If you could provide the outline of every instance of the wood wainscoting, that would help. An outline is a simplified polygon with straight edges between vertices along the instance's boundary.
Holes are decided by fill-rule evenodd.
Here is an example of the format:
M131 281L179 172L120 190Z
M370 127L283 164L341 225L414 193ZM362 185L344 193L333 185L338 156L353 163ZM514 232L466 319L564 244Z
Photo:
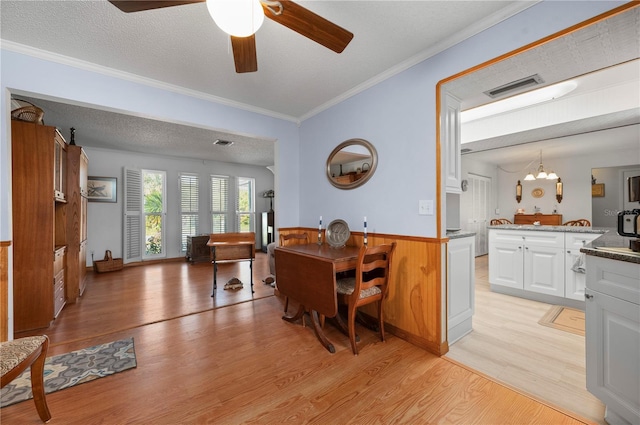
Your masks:
M8 304L9 300L8 295L8 254L11 243L8 241L0 241L0 341L8 341L8 326L9 322L8 309Z
M391 268L391 281L384 311L385 329L396 336L439 356L449 351L446 336L443 332L442 313L443 306L442 299L442 253L447 239L440 240L433 238L367 233L368 245L381 245L393 242L397 244ZM279 234L300 233L307 233L310 241L318 241L318 229L299 228L278 228ZM364 236L362 232L351 232L347 245L362 246ZM374 304L360 308L366 314L378 317ZM322 240L325 240L323 229Z

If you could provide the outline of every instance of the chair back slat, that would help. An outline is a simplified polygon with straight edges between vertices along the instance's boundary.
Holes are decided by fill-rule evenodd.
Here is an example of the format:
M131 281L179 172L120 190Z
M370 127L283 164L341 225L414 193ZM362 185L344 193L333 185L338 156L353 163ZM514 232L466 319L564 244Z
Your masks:
M586 219L579 219L575 220L572 220L564 223L563 225L566 226L583 226L590 227L591 225L590 221Z
M390 273L390 266L396 243L391 244L375 246L363 246L360 250L356 270L355 288L352 296L358 297L361 291L368 289L374 286L379 286L383 298L386 295Z
M303 244L309 244L309 236L305 233L291 233L289 234L280 234L279 240L281 246L285 246Z

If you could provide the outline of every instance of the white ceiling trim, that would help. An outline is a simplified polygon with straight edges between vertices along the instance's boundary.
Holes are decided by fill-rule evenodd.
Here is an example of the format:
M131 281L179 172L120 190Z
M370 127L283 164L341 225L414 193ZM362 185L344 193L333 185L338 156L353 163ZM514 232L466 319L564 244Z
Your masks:
M0 45L2 49L12 51L18 53L83 70L89 71L135 83L205 100L243 110L292 122L299 123L298 118L287 115L278 113L273 111L234 101L224 98L189 89L148 78L81 60L2 39L0 39Z
M306 120L331 107L336 105L357 94L380 83L385 80L406 70L429 58L434 56L459 43L533 6L543 0L534 0L529 2L520 2L512 4L484 19L477 22L473 25L468 27L454 36L442 40L430 48L390 68L386 71L368 80L326 103L315 108L300 117L299 122Z

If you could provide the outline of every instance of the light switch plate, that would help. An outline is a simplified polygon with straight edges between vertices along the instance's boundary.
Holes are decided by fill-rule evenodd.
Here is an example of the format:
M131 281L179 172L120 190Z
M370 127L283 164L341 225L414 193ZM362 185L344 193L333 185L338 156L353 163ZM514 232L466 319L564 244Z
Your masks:
M419 200L419 215L434 215L434 207L433 200Z

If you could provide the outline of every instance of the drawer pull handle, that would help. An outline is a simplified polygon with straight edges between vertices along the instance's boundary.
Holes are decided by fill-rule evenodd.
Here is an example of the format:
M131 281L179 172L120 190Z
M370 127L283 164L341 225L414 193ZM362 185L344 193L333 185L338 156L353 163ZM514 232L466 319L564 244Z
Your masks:
M585 292L585 299L586 299L590 300L594 298L594 296L590 294L586 294Z

